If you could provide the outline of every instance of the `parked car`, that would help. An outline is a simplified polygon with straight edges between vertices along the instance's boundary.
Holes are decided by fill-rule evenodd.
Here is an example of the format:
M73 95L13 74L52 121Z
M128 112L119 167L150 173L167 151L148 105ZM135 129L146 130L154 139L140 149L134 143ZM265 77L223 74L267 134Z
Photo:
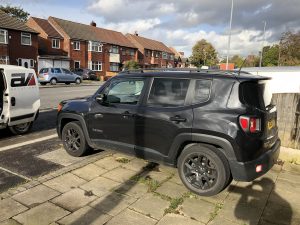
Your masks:
M37 78L34 70L18 66L4 65L0 65L0 129L9 128L12 133L17 134L23 134L27 132L31 129L33 122L37 119L39 111L40 105L39 89L38 84Z
M58 83L63 83L67 84L74 83L79 84L83 81L82 80L81 76L71 72L71 71L64 68L42 68L39 72L38 80L41 85L45 85L48 83L52 84L50 85L55 85Z
M188 189L200 195L208 196L217 194L228 186L233 178L238 181L251 181L267 172L276 162L279 154L280 142L278 135L276 107L271 102L272 95L268 88L269 78L252 75L244 72L212 71L170 71L160 72L124 72L106 82L92 97L78 100L69 100L61 102L58 107L57 128L58 136L62 139L64 147L69 154L75 156L80 156L86 153L89 148L110 149L133 155L151 161L160 162L177 168L181 180Z
M74 73L82 77L82 79L87 80L96 80L98 79L96 73L93 71L89 69L88 69L77 68L73 70Z

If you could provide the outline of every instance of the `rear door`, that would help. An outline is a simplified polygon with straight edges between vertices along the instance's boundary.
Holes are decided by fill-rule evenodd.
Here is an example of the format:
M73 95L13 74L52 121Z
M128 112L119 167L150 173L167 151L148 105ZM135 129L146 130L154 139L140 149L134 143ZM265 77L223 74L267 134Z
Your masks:
M190 79L178 78L153 78L151 88L149 89L148 96L142 106L140 107L136 121L135 141L137 154L143 155L147 158L158 159L156 160L161 161L170 154L170 149L177 135L184 133L190 135L193 121L193 114L191 106L187 106L188 92L190 81Z

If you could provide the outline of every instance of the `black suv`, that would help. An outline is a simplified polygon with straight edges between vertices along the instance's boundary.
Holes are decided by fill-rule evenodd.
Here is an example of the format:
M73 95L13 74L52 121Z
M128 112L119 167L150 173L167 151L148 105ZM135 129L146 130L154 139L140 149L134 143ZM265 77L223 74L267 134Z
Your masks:
M92 97L85 99L64 101L60 103L58 111L57 126L58 135L62 139L64 147L68 153L74 156L81 156L90 148L114 150L131 154L150 161L160 162L177 168L181 179L187 188L200 195L213 195L218 193L230 184L232 178L239 181L251 181L267 172L276 163L279 153L280 143L276 121L276 107L271 103L272 95L268 88L269 78L253 75L243 72L225 71L203 71L133 71L123 72L106 82Z

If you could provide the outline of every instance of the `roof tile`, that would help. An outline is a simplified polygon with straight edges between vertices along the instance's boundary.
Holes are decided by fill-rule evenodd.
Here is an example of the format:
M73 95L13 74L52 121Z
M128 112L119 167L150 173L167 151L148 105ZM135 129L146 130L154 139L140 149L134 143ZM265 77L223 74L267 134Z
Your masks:
M35 17L31 17L44 31L48 36L58 38L63 38L55 29L46 19L37 18Z

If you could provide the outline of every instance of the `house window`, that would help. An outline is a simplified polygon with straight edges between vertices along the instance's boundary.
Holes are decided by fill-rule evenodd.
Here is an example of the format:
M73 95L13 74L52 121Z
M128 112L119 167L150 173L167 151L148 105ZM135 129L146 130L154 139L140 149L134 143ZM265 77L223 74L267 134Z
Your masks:
M117 72L115 71L119 71L119 63L110 63L110 71Z
M168 54L165 52L162 53L162 58L164 59L168 59Z
M174 60L174 55L171 54L170 56L170 60Z
M7 44L8 42L8 34L7 30L0 29L0 43L3 44Z
M74 68L76 69L80 68L80 61L74 61Z
M90 41L89 40L88 49L89 51L98 52L102 52L102 44L100 42Z
M134 56L135 52L133 49L130 49L130 56Z
M9 57L7 56L0 56L0 64L4 64L8 65L9 63Z
M110 51L110 53L113 53L118 54L119 52L119 47L117 46L111 46Z
M75 41L74 40L73 45L74 50L80 50L80 41Z
M31 45L32 44L31 39L31 34L29 33L23 33L22 31L21 36L21 44L24 45Z
M88 64L89 69L90 69L94 71L102 71L102 62L96 61L89 61Z
M58 39L52 39L52 48L54 48L59 49L60 47L60 40Z
M125 54L126 56L126 51L123 47L122 52L123 57Z

